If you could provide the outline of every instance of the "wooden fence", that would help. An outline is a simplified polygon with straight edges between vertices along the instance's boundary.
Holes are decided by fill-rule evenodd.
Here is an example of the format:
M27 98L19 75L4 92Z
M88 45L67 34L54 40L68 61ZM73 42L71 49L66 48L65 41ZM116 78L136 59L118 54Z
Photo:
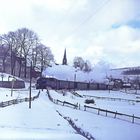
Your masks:
M89 106L85 105L84 106L84 111L87 111L88 107L89 109L93 109L96 110L98 115L102 115L101 112L104 112L106 117L110 115L108 114L113 114L115 119L116 118L118 117L116 116L121 116L130 118L132 123L136 122L135 121L135 119L139 119L140 121L140 117L135 116L133 113L133 115L123 114L125 113L120 113L116 111L112 111L99 108Z
M28 102L30 99L28 98L23 98L21 99L15 99L3 102L0 103L0 107L4 107L16 104L24 102ZM31 102L32 101L38 98L40 94L40 90L37 95L33 97L31 97Z
M93 112L99 115L103 115L107 117L111 117L116 118L123 120L127 120L127 118L127 117L129 118L128 121L131 121L132 123L136 123L140 124L140 117L136 116L133 114L134 115L130 115L123 113L119 113L121 112L107 110L95 107L93 107L85 105L83 106L84 108L82 109L82 106L79 104L78 103L76 104L71 103L66 101L62 101L57 99L57 100L52 98L49 93L49 91L47 91L48 96L51 101L56 104L58 104L64 106L71 107L75 109L84 110L85 111L92 112L93 109L94 110L97 112ZM114 116L109 116L109 114L111 114ZM89 110L90 108L91 110ZM103 113L105 114L102 114Z
M139 93L140 90L120 90L120 92L128 94L140 95L140 91Z
M71 91L71 93L75 96L83 98L83 96L74 91Z
M79 103L75 104L65 101L61 101L57 99L58 100L53 100L54 103L59 104L59 103L64 106L73 107L71 108L77 109L78 108L78 104Z
M121 101L134 102L140 103L140 100L134 100L130 99L118 98L104 97L95 96L87 95L83 95L83 97L91 97L99 99L103 99L115 101Z

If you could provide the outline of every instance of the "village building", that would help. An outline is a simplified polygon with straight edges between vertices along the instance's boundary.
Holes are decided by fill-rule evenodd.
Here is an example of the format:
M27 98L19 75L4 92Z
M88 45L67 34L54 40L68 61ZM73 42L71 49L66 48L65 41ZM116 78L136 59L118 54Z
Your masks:
M0 52L0 72L2 73L6 73L19 77L24 79L24 78L27 78L27 80L30 76L30 66L27 66L26 69L26 77L25 76L25 59L22 57L16 56L14 52L11 53L8 49L8 47L4 46L0 46L1 47ZM36 72L33 67L32 70L32 77L36 77L40 76L40 72L38 71Z

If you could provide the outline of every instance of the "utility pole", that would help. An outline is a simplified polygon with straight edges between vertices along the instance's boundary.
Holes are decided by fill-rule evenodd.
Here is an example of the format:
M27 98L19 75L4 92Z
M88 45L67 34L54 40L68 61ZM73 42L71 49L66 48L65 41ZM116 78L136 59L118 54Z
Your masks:
M11 75L13 75L12 68L13 64L13 60L12 51L12 45L10 45L10 50L11 54L10 58L11 56Z
M11 82L11 96L12 98L13 94L14 82L17 80L13 77L12 81Z
M32 62L31 60L30 69L30 86L29 99L29 109L31 109L31 90L32 78Z

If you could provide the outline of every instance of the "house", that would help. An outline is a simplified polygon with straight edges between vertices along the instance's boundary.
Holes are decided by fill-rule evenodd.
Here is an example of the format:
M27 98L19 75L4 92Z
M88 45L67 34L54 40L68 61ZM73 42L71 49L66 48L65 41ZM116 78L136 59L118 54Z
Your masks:
M0 72L4 72L10 74L23 78L25 77L25 59L22 57L16 56L14 52L11 53L8 47L6 46L0 46ZM33 77L37 77L40 76L41 73L40 72L33 69L32 70L32 75ZM27 66L26 71L26 78L29 78L30 76L30 66Z

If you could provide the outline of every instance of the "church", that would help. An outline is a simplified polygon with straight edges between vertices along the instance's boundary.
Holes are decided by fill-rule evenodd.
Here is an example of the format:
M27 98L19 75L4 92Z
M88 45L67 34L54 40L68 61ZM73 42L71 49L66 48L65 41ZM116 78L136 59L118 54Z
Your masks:
M62 65L67 65L67 58L66 53L66 49L65 49L63 58L62 63Z

